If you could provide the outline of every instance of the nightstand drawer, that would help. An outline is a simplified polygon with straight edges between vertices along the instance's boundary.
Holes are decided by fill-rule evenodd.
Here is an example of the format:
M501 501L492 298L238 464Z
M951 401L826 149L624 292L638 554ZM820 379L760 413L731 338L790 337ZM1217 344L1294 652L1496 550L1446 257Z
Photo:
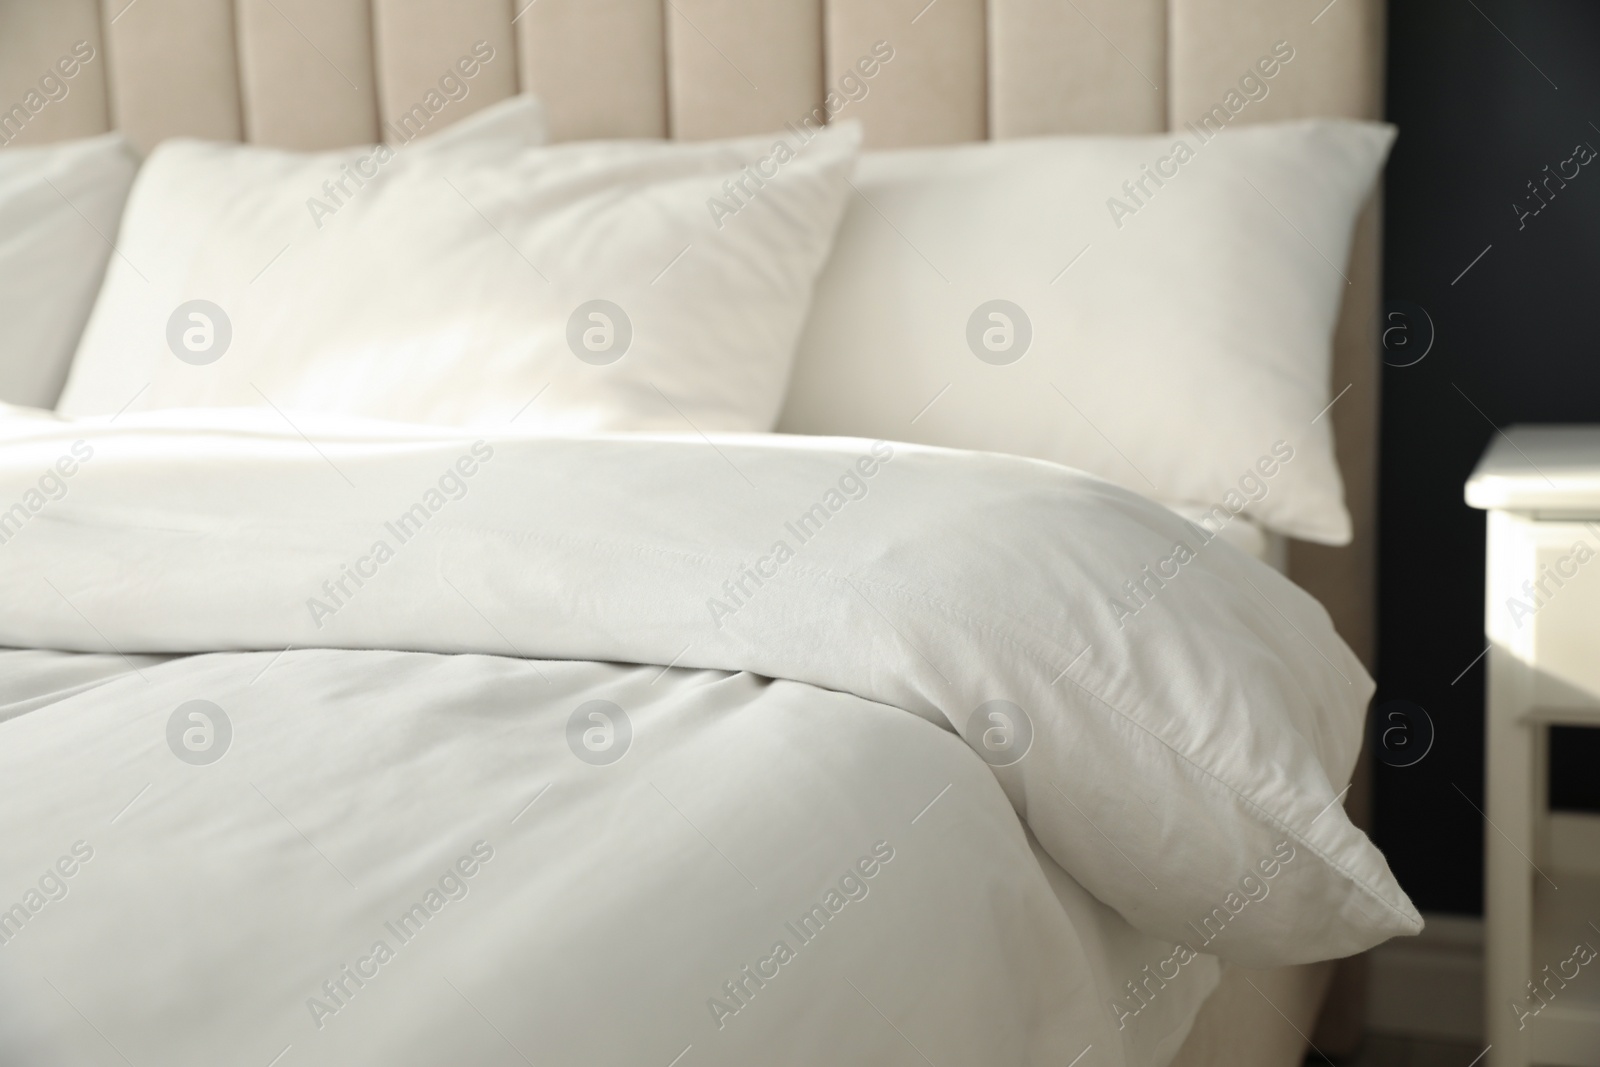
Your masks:
M1541 521L1532 524L1532 578L1524 578L1522 585L1504 606L1515 627L1519 623L1532 629L1532 665L1534 669L1534 705L1545 708L1600 709L1600 526L1593 523Z

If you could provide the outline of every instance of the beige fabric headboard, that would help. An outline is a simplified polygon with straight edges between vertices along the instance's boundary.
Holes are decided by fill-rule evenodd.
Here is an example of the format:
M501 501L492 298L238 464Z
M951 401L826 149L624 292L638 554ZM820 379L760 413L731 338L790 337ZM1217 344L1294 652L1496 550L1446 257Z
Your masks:
M494 50L468 84L469 94L436 111L438 127L522 89L545 100L556 139L632 136L703 138L775 129L817 108L840 73L884 39L896 49L894 66L849 113L863 120L872 146L895 146L1057 133L1152 132L1178 126L1218 101L1254 59L1282 39L1294 45L1297 60L1267 98L1240 115L1246 121L1311 116L1377 117L1381 108L1383 4L1378 0L297 0L0 0L0 129L19 146L121 128L141 149L178 134L308 149L397 139L390 126L441 98L440 79L481 40ZM1351 386L1330 412L1357 534L1352 548L1290 547L1290 574L1325 603L1354 649L1371 663L1374 620L1374 510L1377 386L1378 222L1374 207L1361 223L1337 345L1333 392ZM55 100L37 91L40 79L81 40L95 50Z

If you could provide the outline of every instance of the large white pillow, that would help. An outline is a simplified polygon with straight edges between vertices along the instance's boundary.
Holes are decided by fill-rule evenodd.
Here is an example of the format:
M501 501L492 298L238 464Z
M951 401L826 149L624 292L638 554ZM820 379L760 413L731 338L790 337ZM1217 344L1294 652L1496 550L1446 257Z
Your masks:
M188 141L164 145L149 160L131 198L122 247L150 281L114 269L78 357L60 410L76 416L117 410L137 394L136 408L261 405L441 424L506 423L551 430L771 430L811 291L843 209L860 130L851 127L821 132L796 151L773 136L709 143L593 142L506 151L467 145L402 147L383 174L329 212L306 204L350 155L309 156Z
M1391 126L1347 121L1307 121L1226 129L1204 141L1195 132L1129 137L1063 137L865 154L855 180L863 195L848 210L802 341L780 430L804 433L873 436L1026 455L1075 466L1166 502L1215 510L1217 526L1240 510L1289 535L1337 545L1351 536L1327 418L1331 341L1342 298L1353 227L1395 134Z
M286 152L246 145L174 139L161 143L138 173L118 242L119 257L107 274L72 362L58 410L79 414L115 413L137 396L136 407L186 406L185 392L221 385L242 352L261 348L251 327L269 307L314 329L341 309L331 302L320 308L300 306L309 269L339 254L341 223L346 232L385 185L407 170L430 172L446 161L462 166L485 165L547 140L543 107L534 96L523 95L492 105L441 131L401 145L365 146L319 153ZM236 402L262 404L261 394L246 387L248 400L223 387ZM167 339L169 327L187 362L180 363Z
M120 135L110 135L0 152L0 401L45 408L55 403L104 274L121 214L137 168L137 158Z

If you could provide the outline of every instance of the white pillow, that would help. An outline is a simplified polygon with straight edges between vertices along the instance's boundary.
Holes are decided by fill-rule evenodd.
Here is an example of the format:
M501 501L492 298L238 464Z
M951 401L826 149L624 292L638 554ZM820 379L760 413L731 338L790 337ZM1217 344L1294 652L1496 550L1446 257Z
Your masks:
M360 213L399 172L430 169L449 159L462 165L485 164L546 141L545 113L537 99L526 94L493 105L438 133L398 146L362 146L320 153L294 153L245 145L176 139L161 143L139 172L118 244L120 257L109 271L78 346L58 409L64 413L101 414L118 411L137 395L137 407L183 406L185 392L217 386L228 373L226 365L206 376L207 363L249 348L251 330L240 338L238 318L269 312L298 319L313 328L340 309L335 305L307 309L286 298L306 295L297 280L338 254L340 229L350 230ZM180 363L167 339L170 328L189 362ZM235 401L262 404L261 394L245 385L249 398ZM192 372L175 376L170 363Z
M1346 543L1351 535L1327 418L1332 337L1340 306L1353 227L1394 137L1393 127L1345 120L1234 127L1203 141L1193 132L1135 137L1050 138L865 154L855 180L862 194L847 211L833 256L822 274L779 428L788 432L872 436L1033 456L1080 468L1166 502L1248 514L1283 533L1325 543Z
M0 400L35 407L53 407L66 375L69 361L83 331L103 275L137 165L136 157L119 134L0 152Z
M350 153L313 156L185 141L162 146L147 163L130 203L123 248L151 282L114 269L82 347L60 410L72 416L116 411L137 393L136 408L262 405L440 424L503 423L559 431L770 430L776 418L801 323L849 190L847 178L859 146L859 128L823 130L796 154L770 136L712 143L592 142L502 152L463 140L448 151L403 147L385 174L313 222L306 202ZM231 336L218 357L224 317Z

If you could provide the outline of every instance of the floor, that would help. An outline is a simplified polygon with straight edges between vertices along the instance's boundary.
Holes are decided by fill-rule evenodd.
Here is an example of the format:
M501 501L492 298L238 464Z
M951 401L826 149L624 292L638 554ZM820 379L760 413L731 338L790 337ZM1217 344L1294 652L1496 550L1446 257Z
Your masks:
M1339 1067L1472 1067L1485 1050L1480 1046L1452 1042L1392 1037L1370 1036L1357 1058L1340 1062ZM1321 1059L1313 1054L1306 1059L1306 1067L1327 1067Z

